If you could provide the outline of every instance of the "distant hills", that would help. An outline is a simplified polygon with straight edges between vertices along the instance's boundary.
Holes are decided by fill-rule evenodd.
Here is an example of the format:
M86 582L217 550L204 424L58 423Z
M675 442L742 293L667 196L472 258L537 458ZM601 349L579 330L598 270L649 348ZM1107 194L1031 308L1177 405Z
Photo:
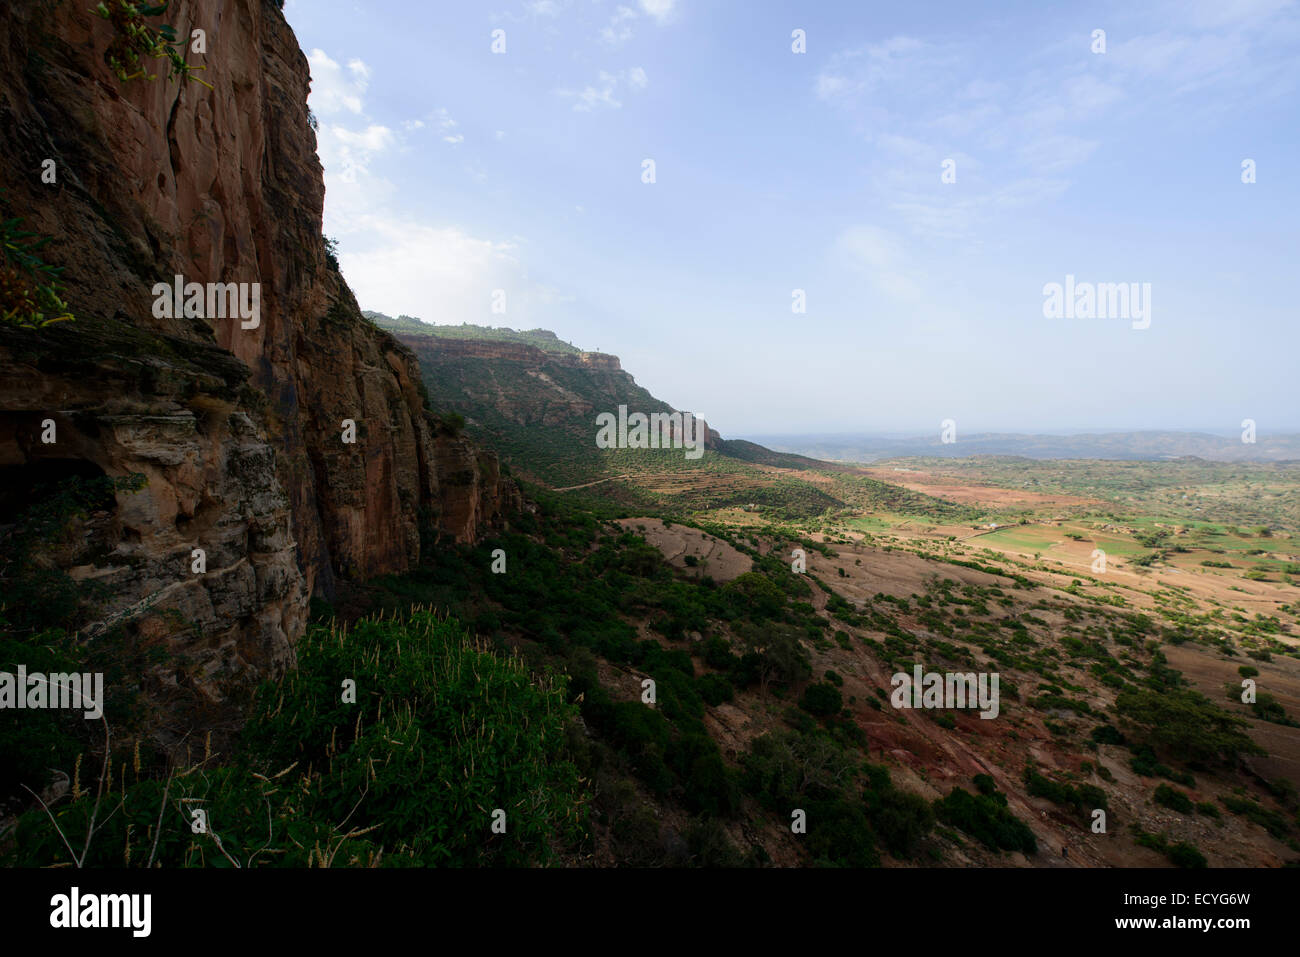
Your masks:
M555 381L499 381L489 402L489 388L455 375L427 385L446 408L459 410L510 446L513 426L536 424L536 415L558 424L557 416L574 420L584 399L591 417L622 402L647 412L670 410L669 405L652 396L624 372L619 376L585 375L572 370L621 372L618 357L583 350L544 329L521 330L473 325L434 325L404 314L395 318L376 311L363 311L363 316L406 341L407 345L443 366L455 360L481 360L507 364L498 368L501 373L520 372L519 363L538 369L540 363L525 352L493 351L489 344L522 346L579 360ZM1243 443L1239 434L1221 435L1205 432L1163 430L1102 432L1073 434L959 433L957 443L941 443L938 428L933 435L912 437L818 433L796 435L762 434L751 436L752 441L730 440L717 450L743 461L790 468L824 467L828 462L867 462L915 456L962 458L973 456L1024 457L1034 459L1159 460L1199 458L1211 461L1300 461L1300 434L1259 432L1255 444ZM592 432L588 418L580 424L584 436ZM467 344L457 353L455 342Z
M1229 436L1200 432L1156 431L1114 432L1062 435L1035 435L992 433L958 434L956 443L942 444L937 427L933 436L899 437L847 434L757 435L751 438L772 449L836 462L870 462L901 457L922 456L951 458L977 456L1015 456L1034 459L1160 460L1198 458L1213 461L1300 461L1300 435L1258 433L1255 444L1242 443L1240 434Z
M862 475L854 468L773 450L744 440L727 440L709 428L703 458L689 461L680 451L597 448L596 415L625 407L643 413L680 411L643 388L622 367L616 356L579 350L543 329L524 332L475 326L433 326L412 318L369 312L365 315L416 353L431 406L440 413L462 416L472 435L494 449L519 477L584 498L611 501L625 507L682 511L736 507L768 512L776 518L813 517L836 509L882 507L935 516L965 514L951 503Z
M518 331L509 328L486 327L464 323L460 325L434 325L406 315L400 315L395 318L376 311L362 311L363 316L395 334L429 336L446 339L521 343L548 352L578 354L583 350L561 340L552 331L541 329Z
M366 317L391 332L418 357L433 409L461 414L472 431L494 447L508 464L526 477L557 487L578 485L608 476L611 452L595 446L597 414L617 411L619 404L644 413L675 411L669 404L651 395L623 370L616 356L582 351L545 330L516 331L478 326L436 326L405 316L395 319L370 311Z
M460 417L473 436L494 449L519 478L590 501L598 500L624 508L684 512L732 508L766 512L779 520L812 518L842 510L869 509L966 523L980 518L979 510L887 481L852 464L904 458L1072 459L1150 461L1193 459L1224 462L1300 460L1300 436L1261 436L1255 445L1207 433L1160 431L1064 435L958 434L956 443L942 444L940 436L912 437L856 435L757 436L754 440L726 439L709 428L704 458L690 461L678 450L600 449L595 442L597 415L624 407L644 414L679 411L638 384L614 355L584 351L544 329L520 331L471 325L437 327L409 316L364 315L416 353L431 408L453 421Z

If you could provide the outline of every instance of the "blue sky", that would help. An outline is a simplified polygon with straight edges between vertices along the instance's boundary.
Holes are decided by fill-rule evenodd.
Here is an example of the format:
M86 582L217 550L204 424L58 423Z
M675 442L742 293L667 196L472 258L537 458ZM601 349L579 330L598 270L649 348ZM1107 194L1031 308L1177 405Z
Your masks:
M327 189L325 232L340 241L342 268L363 307L440 322L548 328L580 347L616 353L641 384L677 407L701 413L724 434L807 432L932 432L948 417L964 432L1107 428L1234 428L1251 417L1261 432L1300 429L1300 267L1300 10L1287 0L1227 0L1137 4L766 2L751 0L475 0L467 2L288 0L284 10L310 60ZM1136 330L1128 319L1044 318L1044 285L1075 281L1151 283L1150 327ZM491 313L494 289L506 290L506 315ZM806 313L791 312L794 289L806 291ZM805 31L807 53L792 52L793 30ZM1245 159L1254 160L1256 183L1241 182ZM505 53L492 53L493 30L504 30ZM655 161L655 183L642 182L643 160ZM947 159L956 182L941 181Z

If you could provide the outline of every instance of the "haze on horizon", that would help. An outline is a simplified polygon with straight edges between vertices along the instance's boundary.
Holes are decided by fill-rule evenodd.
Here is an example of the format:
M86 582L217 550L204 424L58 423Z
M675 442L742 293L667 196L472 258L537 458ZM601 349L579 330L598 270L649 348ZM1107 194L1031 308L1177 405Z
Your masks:
M953 2L866 9L862 5L690 0L539 0L439 5L393 0L382 23L349 0L288 0L284 9L309 57L327 188L325 233L340 240L340 263L363 308L445 322L548 329L583 348L614 353L645 388L677 406L699 412L726 436L814 433L931 434L949 417L964 434L1176 429L1230 433L1250 417L1262 432L1300 431L1300 379L1296 376L1297 140L1300 17L1295 0L1092 5L1066 10L1009 3L977 8ZM1045 319L1044 285L1077 282L1151 284L1150 327L1138 330L1126 319ZM806 291L807 313L791 313L794 289ZM507 313L491 312L495 289L507 291ZM492 30L505 30L506 53L492 54ZM807 53L791 52L793 30L805 30ZM642 183L643 159L655 160L655 183ZM1094 53L1096 29L1105 30L1106 52ZM1257 181L1241 181L1249 158ZM941 180L948 159L957 181Z

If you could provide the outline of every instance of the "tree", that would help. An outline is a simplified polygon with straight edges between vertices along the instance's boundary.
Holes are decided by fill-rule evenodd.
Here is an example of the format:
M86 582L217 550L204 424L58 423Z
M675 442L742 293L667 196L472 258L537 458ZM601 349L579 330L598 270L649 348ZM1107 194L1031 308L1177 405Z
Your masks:
M758 673L762 693L766 695L769 685L774 682L784 686L803 680L812 674L808 654L800 642L800 631L792 626L781 624L770 624L762 626L741 629L743 639L753 652L758 654Z
M808 686L801 697L799 704L805 710L818 717L827 717L838 713L843 705L841 693L833 685L826 683L816 683Z
M1158 691L1147 688L1133 688L1120 693L1116 700L1116 710L1133 729L1132 737L1183 761L1207 761L1223 758L1234 758L1239 755L1265 753L1245 734L1246 720L1220 708L1203 695L1191 689L1167 687Z

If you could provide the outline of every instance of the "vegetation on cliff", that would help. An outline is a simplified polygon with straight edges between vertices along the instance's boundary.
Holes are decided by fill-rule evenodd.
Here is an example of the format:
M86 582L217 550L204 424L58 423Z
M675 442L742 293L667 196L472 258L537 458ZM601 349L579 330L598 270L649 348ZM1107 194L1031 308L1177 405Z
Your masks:
M49 242L49 237L43 237L24 229L22 217L10 215L4 191L0 189L0 323L31 328L41 328L57 322L72 320L73 316L67 303L62 299L63 289L57 280L62 270L47 263L40 257L40 249Z
M575 709L565 702L563 683L537 679L517 660L488 652L451 619L417 611L401 621L362 620L349 627L318 624L298 643L299 667L280 684L268 683L257 693L237 756L211 754L189 767L167 769L143 759L139 745L115 752L103 770L79 759L68 799L51 808L37 807L20 817L5 857L10 865L47 866L75 862L89 866L461 866L549 864L574 851L584 838L590 798L566 751ZM345 700L344 681L355 682L355 704Z
M167 24L151 25L146 19L160 16L167 12L171 0L153 5L129 0L101 0L94 8L95 14L113 25L114 37L104 55L105 61L122 82L143 78L151 81L156 77L145 69L145 59L166 60L168 65L168 79L179 78L182 82L192 79L211 89L211 85L194 75L195 71L207 69L204 65L195 66L187 62L184 51L190 41L189 37L177 38L175 28Z
M416 335L447 339L514 343L531 346L547 352L577 355L582 351L570 343L560 340L553 332L543 329L522 330L518 331L507 327L488 327L465 323L457 325L428 323L407 315L400 315L394 318L379 312L366 310L362 314L368 319L383 328L396 334Z

